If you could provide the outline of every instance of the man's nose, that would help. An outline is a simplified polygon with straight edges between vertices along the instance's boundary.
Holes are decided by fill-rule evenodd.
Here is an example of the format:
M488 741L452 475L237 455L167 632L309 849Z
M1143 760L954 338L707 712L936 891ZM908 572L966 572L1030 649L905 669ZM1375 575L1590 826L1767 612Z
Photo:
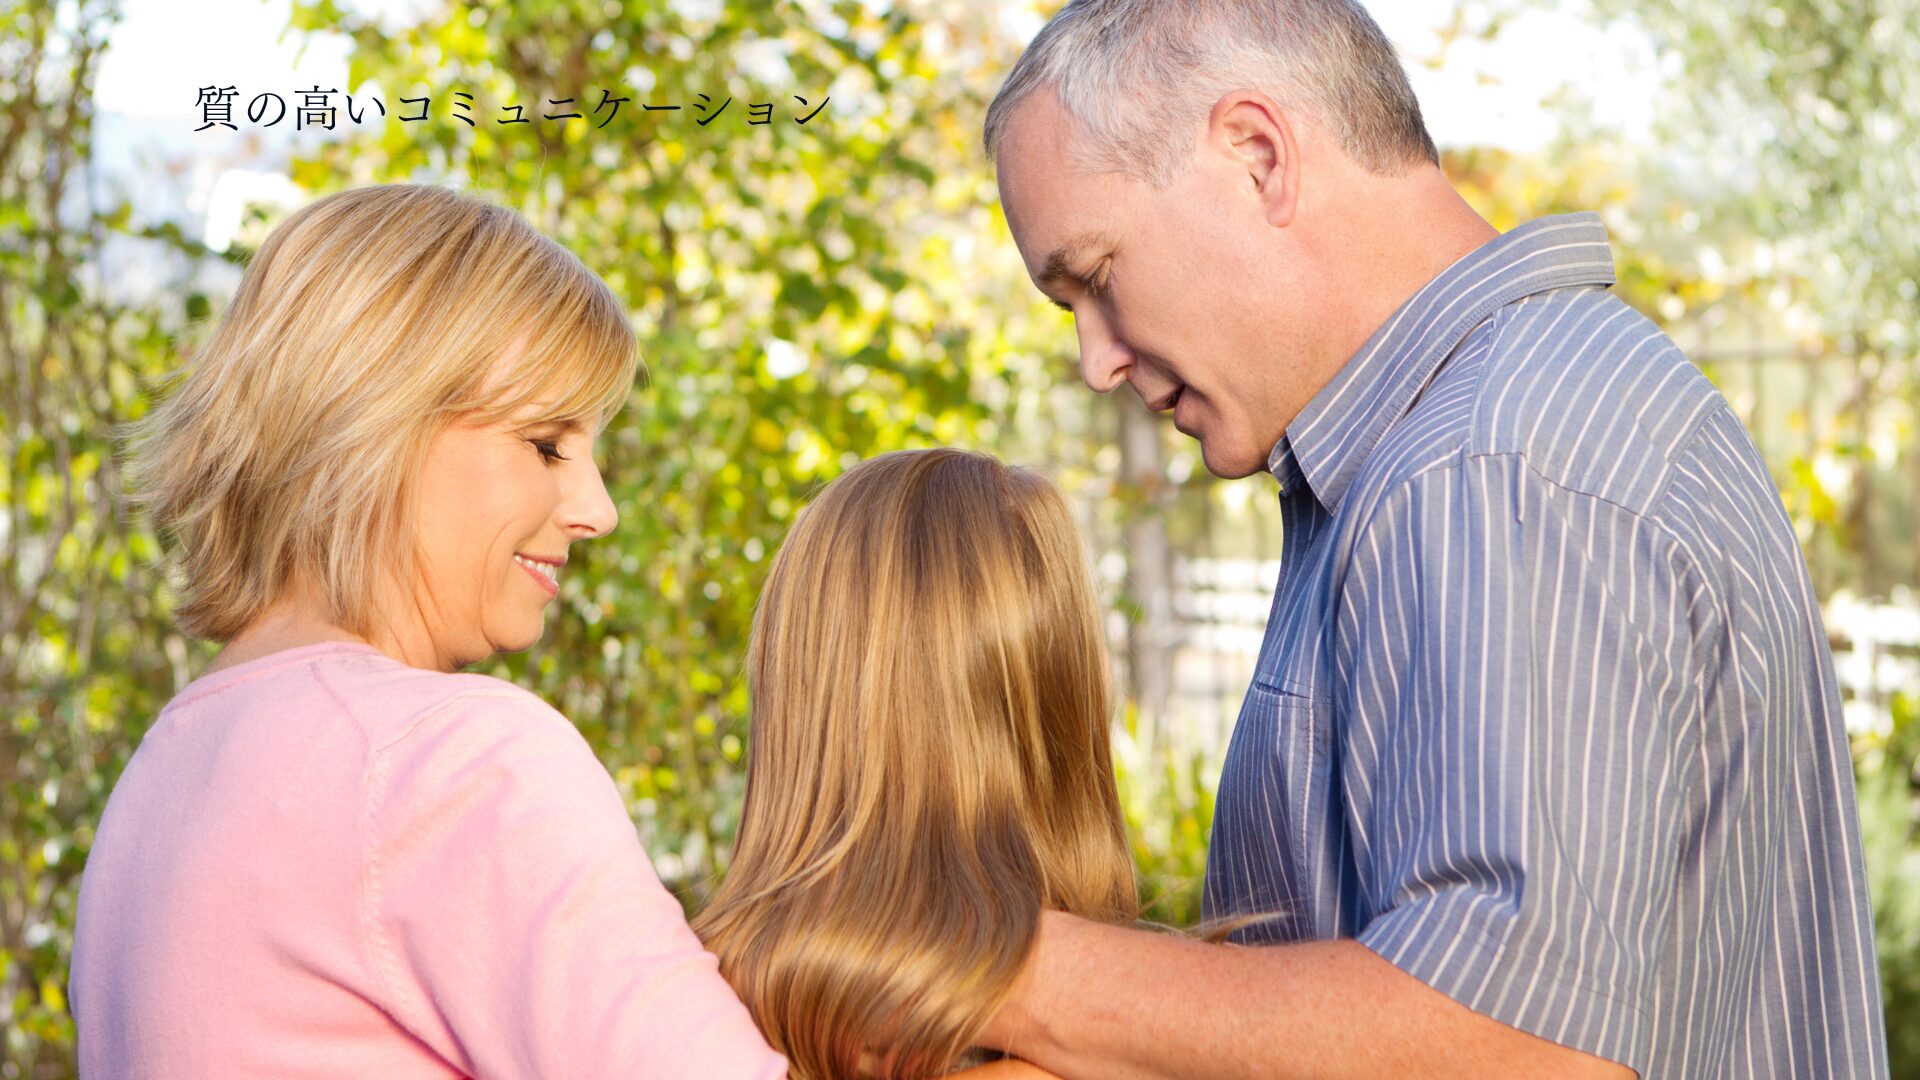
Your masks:
M1126 380L1134 362L1134 356L1130 348L1113 335L1098 314L1075 312L1075 322L1079 340L1081 373L1085 382L1094 391L1104 394L1116 388Z

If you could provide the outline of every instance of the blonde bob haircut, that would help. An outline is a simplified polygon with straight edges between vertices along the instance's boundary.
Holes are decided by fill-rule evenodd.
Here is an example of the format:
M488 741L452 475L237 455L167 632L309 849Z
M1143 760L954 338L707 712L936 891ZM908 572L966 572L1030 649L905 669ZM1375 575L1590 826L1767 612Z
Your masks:
M694 924L796 1079L933 1076L971 1061L969 1050L1007 995L1028 954L1043 907L1114 923L1136 917L1136 887L1109 755L1109 670L1091 574L1065 501L1046 479L977 453L937 449L891 453L862 462L829 485L803 513L778 554L756 612L749 654L751 740L743 817L729 873Z
M458 415L487 424L528 409L539 413L528 422L577 421L599 430L623 402L636 376L636 339L623 306L601 278L511 210L450 189L400 184L353 189L319 199L280 222L250 262L230 309L202 349L181 369L166 400L131 428L133 492L175 549L178 625L193 635L228 642L298 581L324 595L339 626L366 635L379 621L375 598L382 581L409 582L414 569L410 512L417 469L433 437Z

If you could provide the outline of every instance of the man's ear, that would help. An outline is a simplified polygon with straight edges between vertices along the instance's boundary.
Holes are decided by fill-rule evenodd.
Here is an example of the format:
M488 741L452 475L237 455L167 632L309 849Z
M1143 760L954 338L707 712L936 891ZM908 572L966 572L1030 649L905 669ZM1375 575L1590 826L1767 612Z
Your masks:
M1285 227L1293 221L1297 206L1300 181L1300 157L1293 126L1287 114L1269 96L1253 90L1235 90L1218 99L1210 112L1207 137L1246 176L1245 182L1261 203L1263 216L1273 227Z

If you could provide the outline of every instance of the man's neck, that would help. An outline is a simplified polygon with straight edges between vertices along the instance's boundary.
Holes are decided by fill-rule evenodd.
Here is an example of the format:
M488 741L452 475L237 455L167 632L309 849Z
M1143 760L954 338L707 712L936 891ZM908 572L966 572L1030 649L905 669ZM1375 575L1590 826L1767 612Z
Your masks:
M1501 234L1472 209L1437 168L1425 167L1403 177L1372 178L1357 187L1349 209L1351 244L1343 263L1353 269L1344 289L1343 315L1328 349L1329 381L1406 302L1451 265Z

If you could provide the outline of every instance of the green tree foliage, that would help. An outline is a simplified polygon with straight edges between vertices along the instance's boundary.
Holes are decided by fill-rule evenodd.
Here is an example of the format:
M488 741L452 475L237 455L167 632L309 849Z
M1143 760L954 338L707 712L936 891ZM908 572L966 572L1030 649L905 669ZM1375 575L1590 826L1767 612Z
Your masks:
M1184 439L1138 470L1120 460L1122 395L1106 403L1077 386L1070 322L1035 297L1010 242L977 137L985 101L1019 49L992 6L945 0L537 0L440 3L400 26L370 20L335 0L294 0L292 31L351 35L349 92L381 95L389 113L294 163L294 178L312 195L392 179L449 183L495 194L606 276L633 313L649 375L603 438L600 454L623 519L615 535L579 546L542 644L489 668L544 695L578 723L615 776L663 876L694 904L724 864L740 801L747 698L741 675L748 624L766 566L799 505L858 456L935 442L976 446L1047 467L1078 500L1097 550L1122 550L1128 524L1159 514L1182 551L1213 549L1215 493ZM0 579L0 1078L71 1076L72 1023L63 1000L78 876L108 792L152 717L212 652L171 630L157 542L113 501L122 484L112 439L224 306L183 286L144 303L106 300L104 246L137 237L195 259L217 259L168 228L141 228L124 206L90 204L91 78L118 12L114 0L0 1ZM1498 226L1561 210L1613 207L1623 295L1678 330L1699 313L1788 293L1821 316L1811 331L1815 353L1843 342L1872 375L1909 356L1915 243L1913 55L1914 0L1885 0L1863 16L1817 0L1742 0L1697 11L1662 0L1632 7L1685 54L1703 108L1692 136L1677 118L1668 141L1700 140L1693 161L1768 161L1744 179L1681 182L1621 148L1594 142L1536 159L1460 150L1447 168ZM1210 769L1129 703L1116 732L1116 763L1151 917L1192 923L1213 803ZM1920 1010L1920 916L1914 915L1916 698L1901 698L1890 733L1862 743L1862 800L1892 1011ZM1838 414L1833 431L1774 463L1805 540L1870 550L1878 533L1825 478L1835 457L1879 471L1862 408ZM690 110L646 112L644 103L691 105L700 93L732 105L704 128ZM1803 237L1761 267L1742 236ZM399 99L432 96L431 122L399 123ZM1697 243L1711 241L1738 273L1703 266ZM472 94L472 127L449 118L454 91ZM601 91L630 98L602 128ZM1144 607L1124 582L1114 603L1125 614ZM568 97L582 120L543 122ZM757 102L774 103L768 125L745 122ZM1221 535L1234 554L1278 553ZM499 124L515 103L533 123ZM260 218L244 241L257 244L273 220ZM1842 565L1823 585L1867 575ZM1829 50L1812 63L1799 41Z
M1712 184L1719 194L1705 205L1708 229L1751 239L1729 246L1732 273L1765 290L1795 315L1791 330L1807 360L1809 383L1832 388L1829 417L1810 416L1808 438L1791 460L1782 487L1799 515L1822 593L1841 588L1882 596L1899 585L1920 590L1920 555L1910 542L1920 509L1920 331L1913 320L1920 287L1920 82L1920 0L1744 0L1707 6L1667 0L1595 0L1600 15L1634 19L1681 63L1677 93L1667 97L1666 142L1689 151L1694 162L1670 169Z
M1016 50L991 13L959 4L555 2L447 5L404 27L380 27L323 2L295 4L292 29L350 33L353 93L435 98L434 122L370 127L295 164L295 178L314 194L371 181L426 180L486 190L516 207L605 276L633 311L650 377L603 439L602 457L625 522L613 538L582 546L543 645L492 668L551 699L578 722L613 772L665 877L694 902L723 862L739 805L746 696L740 672L750 614L767 563L799 504L859 455L929 443L985 444L1020 460L1055 459L1098 423L1087 409L1055 415L1054 376L1065 327L1026 285L976 145L985 97ZM108 792L159 706L201 668L212 650L172 632L156 540L114 503L122 486L112 440L224 306L171 291L149 305L112 306L96 286L106 241L135 234L210 259L173 229L136 229L125 206L85 207L76 182L89 159L92 75L118 11L112 2L5 8L5 128L0 131L0 278L5 354L0 443L8 462L0 543L4 780L5 1040L0 1075L68 1076L73 1028L63 1000L78 874ZM589 113L603 91L630 97L615 120L501 126L501 106L519 102L534 116L567 97ZM690 104L702 92L734 106L704 128L687 112L645 112L643 102ZM474 94L472 129L447 118L454 90ZM758 100L776 104L770 125L743 123ZM803 127L794 97L827 106ZM273 223L256 217L252 243Z
M170 333L184 315L177 295L163 305L122 305L106 299L103 249L110 239L140 237L204 258L174 231L138 229L125 205L98 205L85 171L93 140L92 80L118 11L114 3L85 1L73 4L0 4L0 1024L0 1076L68 1076L72 1025L64 1000L77 879L108 791L156 710L188 676L191 649L169 626L160 588L155 540L115 507L120 480L113 429L145 411L148 385L172 364Z
M980 167L954 167L971 156L973 97L941 82L958 54L1004 66L987 26L950 11L929 54L927 23L865 7L737 6L702 20L685 5L555 4L457 8L390 37L361 26L353 65L401 90L536 102L608 89L686 102L698 91L767 99L838 97L808 126L649 122L636 101L612 132L508 127L390 126L383 141L344 144L298 170L316 192L377 179L431 178L499 192L598 268L631 303L654 379L608 436L607 465L627 520L618 540L587 547L547 646L501 667L577 717L613 769L670 876L698 885L733 829L744 702L738 667L759 576L798 503L860 451L976 439L1013 407L1003 321L981 316L1002 298L966 285L980 268L952 231L993 229ZM84 174L92 145L92 80L119 9L109 1L0 8L0 226L0 606L0 993L4 1076L70 1075L72 1027L64 992L79 871L109 789L159 706L202 667L208 652L171 631L156 539L115 503L122 486L113 437L176 362L183 316L208 316L205 297L122 306L102 298L107 241L137 235L207 258L174 230L135 228L127 205L95 206ZM790 73L773 83L743 88L744 61L752 51L780 58ZM300 26L356 25L315 4L297 11ZM770 371L769 349L803 358L797 373Z
M386 124L377 138L348 138L294 167L296 181L317 193L359 183L424 178L499 193L603 275L633 310L650 379L606 434L602 457L623 522L613 538L579 547L548 635L534 652L501 661L498 672L541 693L581 725L615 775L664 874L695 897L719 867L740 803L746 694L741 672L751 611L769 559L803 500L860 455L912 445L979 442L1009 418L1008 322L991 317L979 263L955 238L993 228L976 140L980 65L1008 61L995 25L961 9L849 2L700 5L667 2L450 4L413 26L381 27L321 1L295 4L294 25L352 35L351 79L384 87L386 98L434 96L434 123ZM633 100L578 120L502 126L500 107L520 103L531 117L570 97L589 114L604 91ZM475 126L439 118L453 91L473 93ZM732 106L702 127L691 107L702 93ZM747 124L752 102L774 102L771 124ZM805 126L797 118L831 98Z

